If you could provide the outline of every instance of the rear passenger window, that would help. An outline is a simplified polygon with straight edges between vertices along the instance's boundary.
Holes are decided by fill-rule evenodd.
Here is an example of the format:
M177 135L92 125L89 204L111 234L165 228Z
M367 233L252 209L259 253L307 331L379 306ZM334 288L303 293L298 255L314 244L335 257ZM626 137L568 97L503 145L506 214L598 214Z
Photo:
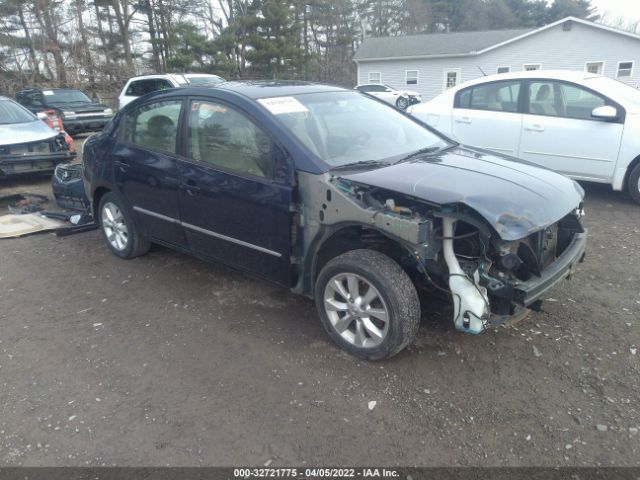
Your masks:
M262 177L272 177L274 150L273 142L263 131L243 114L224 104L208 101L193 101L190 108L187 143L187 154L192 159L241 173Z
M518 112L518 99L520 91L520 81L504 81L502 82L494 82L464 89L457 93L455 100L455 108L509 112Z
M455 101L455 108L469 108L471 99L471 89L460 90L457 95Z
M176 153L176 149L177 129L181 110L182 100L168 100L144 105L136 109L127 116L125 123L125 139L134 144L170 153Z
M517 112L518 97L520 88L520 81L511 81L509 82L496 82L474 87L471 91L470 109L485 110L507 112Z

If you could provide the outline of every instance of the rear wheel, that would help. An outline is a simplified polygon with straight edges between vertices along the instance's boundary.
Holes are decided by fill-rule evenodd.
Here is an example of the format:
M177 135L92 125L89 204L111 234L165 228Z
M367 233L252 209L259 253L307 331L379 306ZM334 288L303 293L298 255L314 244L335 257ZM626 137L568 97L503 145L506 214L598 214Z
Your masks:
M409 277L395 261L380 252L369 250L354 250L339 256L328 262L319 275L316 283L315 294L316 305L323 325L331 338L342 348L354 356L368 360L377 360L392 357L413 341L418 330L420 318L420 307L417 292Z
M131 215L125 207L121 200L113 193L109 192L101 197L99 208L99 218L102 235L109 248L116 256L127 259L142 255L148 252L150 244L140 233L137 227L134 223Z
M640 204L640 163L638 163L631 171L628 177L627 185L627 189L634 201Z

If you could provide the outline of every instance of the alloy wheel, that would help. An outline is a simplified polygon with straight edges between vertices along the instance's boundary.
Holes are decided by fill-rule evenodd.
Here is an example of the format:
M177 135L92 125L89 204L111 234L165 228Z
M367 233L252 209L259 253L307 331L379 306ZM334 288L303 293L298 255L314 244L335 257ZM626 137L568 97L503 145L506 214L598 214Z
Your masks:
M325 287L324 296L324 307L332 327L345 340L356 347L365 348L371 348L380 345L388 334L389 328L389 311L382 297L376 287L359 275L351 273L342 273L332 277Z
M104 204L101 215L102 227L106 237L111 246L117 250L122 251L126 249L129 239L128 231L123 214L119 207L110 201Z

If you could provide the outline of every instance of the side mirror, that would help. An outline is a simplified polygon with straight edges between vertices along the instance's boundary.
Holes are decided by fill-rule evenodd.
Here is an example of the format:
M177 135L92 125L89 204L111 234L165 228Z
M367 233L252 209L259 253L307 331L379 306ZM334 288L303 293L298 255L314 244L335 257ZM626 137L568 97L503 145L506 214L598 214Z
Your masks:
M618 118L618 113L615 107L607 105L594 108L591 113L591 117L593 118L605 120L614 120Z

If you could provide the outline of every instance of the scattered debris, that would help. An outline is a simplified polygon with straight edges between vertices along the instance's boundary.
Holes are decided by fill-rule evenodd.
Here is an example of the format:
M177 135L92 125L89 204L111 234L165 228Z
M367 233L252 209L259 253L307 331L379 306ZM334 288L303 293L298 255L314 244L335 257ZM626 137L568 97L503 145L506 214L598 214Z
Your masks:
M43 195L28 193L18 193L0 197L0 207L6 206L11 214L19 215L23 214L34 213L43 210L42 204L47 202L48 198Z
M369 410L373 410L375 407L377 403L376 401L370 401L369 400L368 405Z
M606 432L608 429L609 428L605 425L601 424L597 424L596 426L596 430L600 432Z
M535 357L541 357L542 355L542 354L537 348L534 344L532 347L533 351Z
M63 225L60 221L46 218L36 213L14 215L16 214L12 214L0 216L0 238L9 238L18 237L40 232L55 230Z
M636 355L637 351L637 348L633 347L630 348L630 352L632 355Z

